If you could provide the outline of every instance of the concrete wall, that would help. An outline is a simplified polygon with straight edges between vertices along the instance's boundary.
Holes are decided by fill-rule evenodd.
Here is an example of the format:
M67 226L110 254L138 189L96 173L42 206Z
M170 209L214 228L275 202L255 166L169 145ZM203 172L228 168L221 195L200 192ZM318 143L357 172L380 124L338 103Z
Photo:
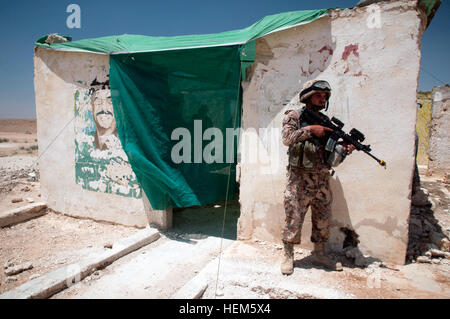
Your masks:
M242 126L244 130L241 147L241 181L240 190L241 216L238 223L238 239L256 238L272 242L281 242L281 232L284 221L283 194L286 183L287 148L280 141L281 122L286 109L299 108L298 93L304 82L311 79L326 79L333 87L328 114L341 119L346 125L347 132L354 126L366 134L366 143L370 144L375 155L387 162L387 170L383 169L373 160L362 152L356 152L337 168L331 183L334 197L330 249L341 249L345 235L339 228L346 227L355 231L359 236L361 252L382 260L404 264L408 238L408 222L410 207L411 183L414 165L414 144L417 107L416 96L420 62L420 44L426 21L426 15L417 8L415 1L392 1L349 10L334 10L330 17L325 17L308 24L268 35L256 42L256 60L249 73L248 81L244 86ZM309 238L311 232L310 213L307 213L303 230L302 243L306 246L311 246ZM262 154L257 161L245 160L245 154L254 154L256 151ZM268 134L259 128L273 128L274 134Z
M432 174L442 175L450 172L450 133L449 129L450 125L450 86L446 85L447 86L434 87L432 91L432 98L430 132L430 136L428 153L429 159L428 171Z
M153 211L145 195L136 180L116 133L115 121L111 115L105 117L105 112L112 111L112 105L107 99L108 88L104 89L108 83L109 69L109 56L105 55L85 53L61 52L37 48L34 55L35 75L35 94L36 98L40 175L42 198L48 203L48 207L65 214L139 227L144 227L151 222L162 228L169 227L171 223L170 212ZM95 107L103 110L103 115L95 116L93 99L94 91L96 95Z

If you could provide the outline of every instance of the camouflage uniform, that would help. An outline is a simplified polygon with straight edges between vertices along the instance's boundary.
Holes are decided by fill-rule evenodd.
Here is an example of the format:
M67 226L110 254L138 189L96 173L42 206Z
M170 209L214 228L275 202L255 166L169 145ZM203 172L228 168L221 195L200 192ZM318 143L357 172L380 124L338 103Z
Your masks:
M332 194L329 186L330 168L325 162L325 158L324 141L313 136L305 126L315 123L308 123L302 122L301 114L301 110L287 110L283 122L282 139L284 145L289 146L289 164L287 168L288 183L284 195L284 204L286 217L282 237L283 243L299 244L301 239L301 230L306 212L311 205L312 214L312 231L311 242L318 243L328 241L331 213Z

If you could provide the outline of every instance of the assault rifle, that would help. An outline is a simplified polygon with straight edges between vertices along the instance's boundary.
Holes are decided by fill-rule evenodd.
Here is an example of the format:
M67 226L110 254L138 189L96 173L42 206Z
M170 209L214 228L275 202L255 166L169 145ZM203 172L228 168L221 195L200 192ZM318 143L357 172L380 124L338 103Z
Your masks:
M361 151L367 154L378 162L378 164L382 166L386 169L386 162L379 159L370 153L371 149L370 145L365 145L361 143L365 140L365 135L358 130L353 127L349 134L345 133L342 128L345 124L338 119L333 116L330 121L328 118L323 118L318 115L311 110L305 107L302 115L307 123L312 124L318 124L329 128L333 130L328 140L326 145L325 150L329 151L333 151L336 144L340 138L348 144L354 145L356 150Z

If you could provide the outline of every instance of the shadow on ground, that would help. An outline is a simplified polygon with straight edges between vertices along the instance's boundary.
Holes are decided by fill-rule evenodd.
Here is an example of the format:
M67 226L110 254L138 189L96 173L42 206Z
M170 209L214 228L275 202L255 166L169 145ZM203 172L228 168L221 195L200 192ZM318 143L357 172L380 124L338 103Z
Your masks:
M195 244L197 240L204 239L208 237L222 237L226 239L233 240L237 240L237 223L240 213L240 206L238 200L229 200L228 202L220 201L214 204L199 207L179 208L173 210L173 229L160 232L171 239Z

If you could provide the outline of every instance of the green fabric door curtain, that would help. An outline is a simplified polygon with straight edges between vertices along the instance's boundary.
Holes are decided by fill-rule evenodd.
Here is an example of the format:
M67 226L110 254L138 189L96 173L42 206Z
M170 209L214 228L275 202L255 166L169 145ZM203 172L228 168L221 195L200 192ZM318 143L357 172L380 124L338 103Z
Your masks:
M233 197L236 189L235 174L237 144L237 136L226 134L240 127L241 97L241 75L254 59L254 40L270 33L311 22L326 15L328 9L289 12L268 16L244 29L215 34L169 37L156 37L136 35L123 35L73 41L50 44L45 43L46 36L35 42L36 46L59 51L86 52L110 55L110 89L119 138L133 170L153 209L161 210L173 207L185 207L208 204Z

